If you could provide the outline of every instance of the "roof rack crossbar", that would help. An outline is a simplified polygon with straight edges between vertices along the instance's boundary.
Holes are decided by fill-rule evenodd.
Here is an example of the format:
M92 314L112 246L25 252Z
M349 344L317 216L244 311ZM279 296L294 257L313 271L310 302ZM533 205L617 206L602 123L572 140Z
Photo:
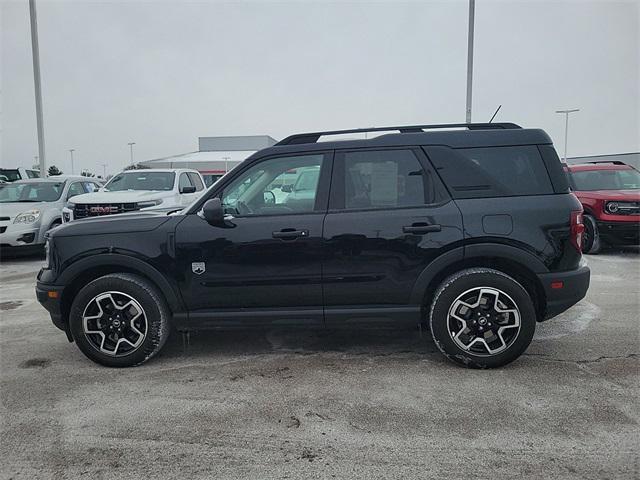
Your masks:
M310 143L316 143L320 137L325 136L347 134L362 133L397 130L401 133L419 133L427 129L466 128L470 130L499 129L516 129L523 128L518 125L513 123L456 123L452 124L436 124L420 125L398 126L364 128L304 133L292 135L276 143L277 146Z

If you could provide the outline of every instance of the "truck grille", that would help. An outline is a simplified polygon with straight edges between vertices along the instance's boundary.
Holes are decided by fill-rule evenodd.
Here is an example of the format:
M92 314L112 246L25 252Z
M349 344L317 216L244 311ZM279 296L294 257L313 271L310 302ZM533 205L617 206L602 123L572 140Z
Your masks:
M614 202L618 204L618 211L615 212L615 214L620 215L636 215L640 214L640 202L630 202L622 201L620 202Z
M136 203L113 203L111 204L76 204L74 208L74 219L78 219L87 217L91 217L109 215L123 213L133 212L138 210L138 207Z

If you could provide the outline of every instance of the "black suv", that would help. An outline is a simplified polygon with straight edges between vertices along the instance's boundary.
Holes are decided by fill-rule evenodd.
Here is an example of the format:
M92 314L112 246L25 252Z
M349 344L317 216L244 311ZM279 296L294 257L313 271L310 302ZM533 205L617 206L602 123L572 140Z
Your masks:
M506 123L409 126L297 134L253 155L210 188L199 200L184 210L170 214L124 214L72 222L50 231L47 243L47 263L38 275L37 296L56 324L92 361L116 367L140 364L161 350L171 327L183 332L207 328L250 327L261 325L378 325L384 322L427 324L438 347L448 358L471 367L498 367L522 355L532 339L536 323L561 313L585 296L591 272L581 261L582 206L570 191L560 162L548 136L542 131ZM320 142L321 137L378 131L376 138Z

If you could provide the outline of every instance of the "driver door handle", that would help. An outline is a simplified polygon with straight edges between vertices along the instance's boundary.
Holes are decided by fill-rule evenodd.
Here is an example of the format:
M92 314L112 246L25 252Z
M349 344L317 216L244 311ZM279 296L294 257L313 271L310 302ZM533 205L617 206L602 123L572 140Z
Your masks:
M403 226L403 233L423 234L435 232L441 232L441 225L437 224L418 223L414 223L410 226Z
M272 232L272 238L278 238L284 240L293 240L300 237L309 237L309 230L298 230L291 228L286 228L279 231Z

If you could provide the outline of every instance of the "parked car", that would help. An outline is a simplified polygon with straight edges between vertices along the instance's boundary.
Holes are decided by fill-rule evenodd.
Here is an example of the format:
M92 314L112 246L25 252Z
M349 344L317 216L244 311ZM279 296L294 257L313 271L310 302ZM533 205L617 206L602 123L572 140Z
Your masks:
M52 228L62 223L62 209L66 202L75 196L85 193L98 186L94 181L85 177L60 175L43 179L18 180L10 183L0 184L0 246L5 254L8 251L25 251L42 249L45 242L45 233Z
M571 187L583 206L585 230L582 243L583 252L593 254L597 253L606 245L640 245L640 171L622 162L614 161L612 162L592 162L566 166Z
M65 208L63 212L63 222L68 222L75 219L140 211L169 211L184 208L200 196L205 188L203 179L198 171L187 169L144 169L124 171L111 178L104 187L94 192L74 198Z
M39 170L31 169L26 169L22 167L18 167L13 169L0 168L0 178L8 182L26 179L40 178L40 174Z
M363 140L318 142L319 137L364 130L298 134L252 155L187 208L171 216L154 213L115 216L69 223L49 233L47 263L39 273L36 294L54 322L89 358L104 365L119 367L141 364L161 350L171 327L183 332L199 329L265 325L340 325L427 324L438 348L451 360L473 368L500 367L521 356L531 341L537 323L562 313L585 296L591 276L581 257L582 207L569 188L566 175L549 138L544 131L505 124L464 124L377 128L368 131L401 131ZM308 172L316 168L319 174L309 201L291 203L271 190L293 172Z

